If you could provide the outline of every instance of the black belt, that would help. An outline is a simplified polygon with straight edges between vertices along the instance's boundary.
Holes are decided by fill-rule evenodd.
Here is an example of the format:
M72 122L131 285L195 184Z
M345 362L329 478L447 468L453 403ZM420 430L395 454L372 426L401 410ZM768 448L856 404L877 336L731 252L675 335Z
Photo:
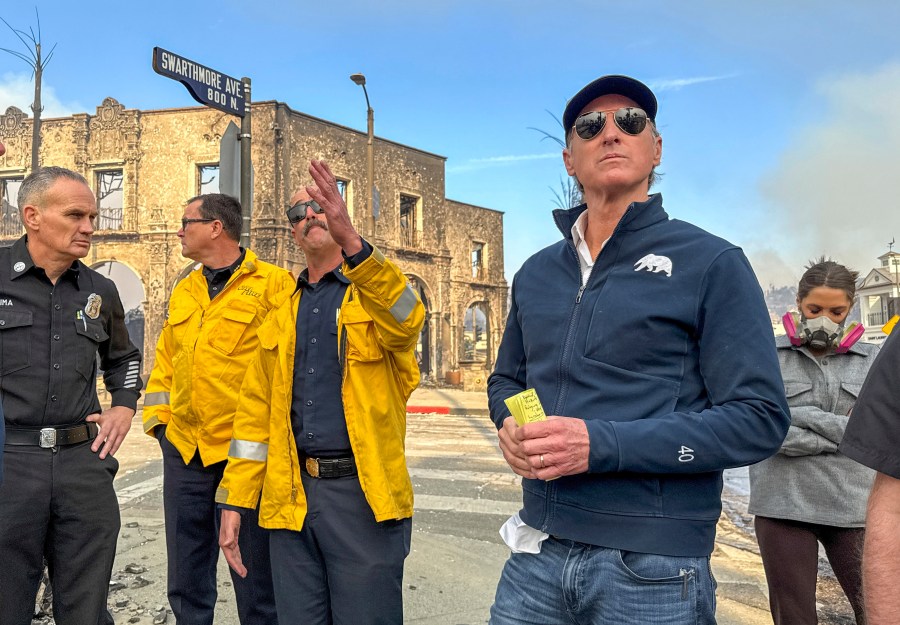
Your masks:
M51 448L62 445L71 445L94 439L99 434L99 428L96 423L91 422L68 427L60 428L25 429L6 428L6 444L10 445L21 446L31 445L43 448Z
M357 470L354 458L352 456L339 458L314 458L301 454L301 469L310 476L316 478L336 478L357 475Z

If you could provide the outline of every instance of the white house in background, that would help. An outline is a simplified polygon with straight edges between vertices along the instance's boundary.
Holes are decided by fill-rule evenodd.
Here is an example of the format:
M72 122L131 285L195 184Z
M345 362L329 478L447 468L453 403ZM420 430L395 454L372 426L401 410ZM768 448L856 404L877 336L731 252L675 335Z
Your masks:
M882 330L882 326L895 314L900 314L900 282L897 277L900 273L900 253L891 251L879 257L880 266L872 269L865 277L857 291L859 298L862 322L867 328L862 340L867 342L882 343L886 337Z

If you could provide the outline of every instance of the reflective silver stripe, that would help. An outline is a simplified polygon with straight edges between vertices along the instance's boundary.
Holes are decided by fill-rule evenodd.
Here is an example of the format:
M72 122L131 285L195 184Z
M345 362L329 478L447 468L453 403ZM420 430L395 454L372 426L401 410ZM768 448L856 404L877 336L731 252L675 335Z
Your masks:
M155 392L151 393L146 393L144 400L144 406L168 405L170 402L170 396L169 392Z
M229 457L243 459L253 460L262 462L266 461L268 452L268 444L250 441L236 439L232 439L229 450Z
M139 371L140 361L131 361L129 364L125 379L123 383L123 388L135 388Z
M162 424L158 417L154 416L147 420L147 421L144 425L144 431L145 433Z
M415 307L418 302L418 299L410 284L407 282L406 287L401 295L391 308L390 311L395 320L400 323L404 322Z

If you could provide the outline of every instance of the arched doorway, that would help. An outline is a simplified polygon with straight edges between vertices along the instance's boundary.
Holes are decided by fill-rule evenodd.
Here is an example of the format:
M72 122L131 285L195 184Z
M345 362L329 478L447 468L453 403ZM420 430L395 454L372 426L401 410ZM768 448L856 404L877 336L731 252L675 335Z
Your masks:
M473 363L483 363L487 366L489 359L489 326L486 302L479 301L473 303L467 308L464 316L463 339L463 361Z
M431 305L424 286L421 280L415 276L409 275L407 277L411 286L419 296L425 309L425 321L422 329L420 333L416 347L416 357L419 364L420 374L424 377L430 376L434 372L434 367L432 347L432 333L430 325L431 309Z
M143 356L145 350L144 346L145 334L145 310L146 296L142 281L137 273L127 265L113 259L96 264L92 268L103 276L108 278L115 283L122 303L125 315L125 323L131 340L138 348Z

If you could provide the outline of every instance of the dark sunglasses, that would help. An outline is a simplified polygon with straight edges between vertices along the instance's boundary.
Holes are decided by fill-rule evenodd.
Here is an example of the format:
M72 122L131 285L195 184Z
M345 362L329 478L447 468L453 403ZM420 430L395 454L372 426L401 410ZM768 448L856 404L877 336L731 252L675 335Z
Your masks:
M291 224L295 225L305 219L307 215L307 207L311 208L315 214L320 214L324 213L324 209L318 203L313 200L297 202L286 211L286 215Z
M646 127L648 119L647 114L643 109L632 107L623 107L614 111L613 116L616 126L625 133L631 135L639 135ZM600 133L605 126L608 115L608 111L591 111L581 115L575 120L574 128L578 136L584 140L590 140Z

